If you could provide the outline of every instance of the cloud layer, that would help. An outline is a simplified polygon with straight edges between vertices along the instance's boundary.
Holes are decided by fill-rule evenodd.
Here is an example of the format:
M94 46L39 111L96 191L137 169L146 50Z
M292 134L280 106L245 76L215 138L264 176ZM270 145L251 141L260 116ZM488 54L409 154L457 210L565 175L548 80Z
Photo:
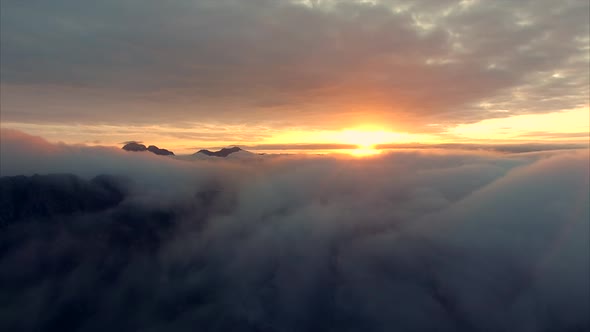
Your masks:
M185 161L144 153L130 153L114 149L56 145L15 131L2 131L0 166L3 212L19 203L5 204L22 186L7 185L10 176L69 172L78 178L62 175L30 177L38 195L21 196L21 205L51 208L51 192L88 200L75 211L55 209L25 216L14 214L0 230L0 328L4 330L32 329L102 331L107 330L182 331L382 331L584 331L590 327L587 314L590 309L590 254L588 150L513 154L481 153L439 150L406 151L365 159L337 157L263 157L239 161L221 159ZM98 209L91 203L101 199L106 189L124 197ZM98 174L110 175L93 180Z
M88 3L66 0L24 3L10 0L2 2L1 56L4 121L41 122L141 124L216 121L250 123L270 122L283 126L301 125L342 128L356 123L386 121L399 129L416 129L425 124L455 124L520 114L551 112L588 105L589 4L584 0L556 1L546 0L490 1L288 1L284 0L158 1L104 1Z

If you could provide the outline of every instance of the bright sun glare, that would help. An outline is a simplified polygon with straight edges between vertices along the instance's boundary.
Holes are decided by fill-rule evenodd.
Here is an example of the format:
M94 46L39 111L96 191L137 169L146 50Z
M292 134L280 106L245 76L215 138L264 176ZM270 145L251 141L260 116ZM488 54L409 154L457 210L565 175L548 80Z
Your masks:
M350 149L343 149L337 151L360 157L379 154L382 151L377 146L381 144L396 143L405 143L419 141L425 141L425 136L405 133L400 133L389 131L381 127L368 125L336 131L292 131L274 138L275 141L284 144L290 143L297 144L312 144L316 143L329 144L344 144L354 146Z
M381 152L374 147L378 144L390 143L399 139L399 134L380 130L345 130L340 133L338 141L348 144L353 144L357 146L357 149L350 150L349 154L356 156L368 156L378 154Z
M366 156L375 155L380 153L380 150L376 149L371 145L367 146L363 146L359 145L357 149L350 150L349 153L354 156L360 156L358 157Z

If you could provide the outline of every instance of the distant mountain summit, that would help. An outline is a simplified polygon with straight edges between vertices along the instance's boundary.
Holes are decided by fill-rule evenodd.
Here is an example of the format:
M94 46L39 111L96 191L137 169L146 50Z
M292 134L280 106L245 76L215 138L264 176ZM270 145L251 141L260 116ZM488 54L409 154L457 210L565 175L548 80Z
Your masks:
M132 151L136 152L141 151L146 151L147 149L147 147L145 145L137 143L138 142L130 142L123 146L122 149L128 151Z
M202 155L220 157L224 157L224 158L230 155L231 154L236 153L242 151L247 152L236 146L233 147L229 148L222 148L221 150L217 151L212 151L204 149L200 150L196 153L193 155L199 156L197 155Z
M148 151L158 155L174 155L174 153L173 152L166 149L161 149L154 145L149 145L151 146L147 147L145 145L135 142L129 142L122 147L123 150L137 152Z
M152 145L150 145L147 149L147 151L149 151L158 155L174 155L174 153L173 152L166 149L161 149L156 146Z

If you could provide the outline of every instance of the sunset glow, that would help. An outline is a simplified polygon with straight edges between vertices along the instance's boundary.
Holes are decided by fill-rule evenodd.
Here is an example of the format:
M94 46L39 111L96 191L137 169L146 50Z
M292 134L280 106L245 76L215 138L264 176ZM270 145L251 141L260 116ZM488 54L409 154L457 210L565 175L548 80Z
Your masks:
M0 0L0 331L300 332L371 332L590 331L590 0L99 0Z
M521 115L510 117L506 117L484 120L476 123L459 125L448 130L448 133L462 138L482 140L481 139L536 141L575 141L588 142L588 137L590 130L590 111L588 107L584 107L576 109L542 114Z
M292 128L277 129L267 126L230 125L194 123L181 128L161 125L139 126L45 124L37 124L3 121L1 127L19 130L46 138L51 141L72 144L119 146L121 142L135 139L154 143L171 149L181 154L190 154L201 148L220 147L231 145L238 145L268 153L275 153L282 150L300 153L347 153L359 156L375 155L381 152L374 146L385 144L397 144L418 143L431 144L475 141L481 143L501 142L505 143L550 142L560 142L587 143L590 129L590 110L586 107L543 114L535 114L498 118L451 126L432 126L435 130L430 133L395 132L375 125L361 125L357 127L338 130L327 130ZM304 149L299 148L301 144L309 147ZM316 145L320 147L307 150ZM351 147L338 145L351 145Z
M393 143L403 141L406 135L380 130L373 130L369 129L362 129L344 130L340 133L336 133L333 138L343 143L354 144L364 148L371 148L378 144Z
M348 152L352 155L358 157L364 157L376 155L380 153L380 150L375 149L373 145L364 146L360 145L357 149L351 150Z
M352 144L357 146L357 148L349 151L351 155L359 157L372 156L380 153L381 152L374 147L379 144L393 143L403 141L404 135L392 132L388 132L381 130L373 130L369 127L359 129L343 130L343 131L331 134L327 134L325 138L327 140L331 140L345 144Z

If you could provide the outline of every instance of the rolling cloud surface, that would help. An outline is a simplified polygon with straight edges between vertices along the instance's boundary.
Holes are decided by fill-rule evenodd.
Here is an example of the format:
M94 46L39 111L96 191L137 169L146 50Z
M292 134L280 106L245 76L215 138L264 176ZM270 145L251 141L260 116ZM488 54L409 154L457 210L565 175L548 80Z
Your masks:
M111 330L166 331L585 331L590 328L590 251L588 150L544 151L517 154L448 150L397 151L371 158L332 156L256 156L250 159L181 160L139 152L127 152L115 149L54 144L17 131L3 130L0 165L0 330L98 331Z

